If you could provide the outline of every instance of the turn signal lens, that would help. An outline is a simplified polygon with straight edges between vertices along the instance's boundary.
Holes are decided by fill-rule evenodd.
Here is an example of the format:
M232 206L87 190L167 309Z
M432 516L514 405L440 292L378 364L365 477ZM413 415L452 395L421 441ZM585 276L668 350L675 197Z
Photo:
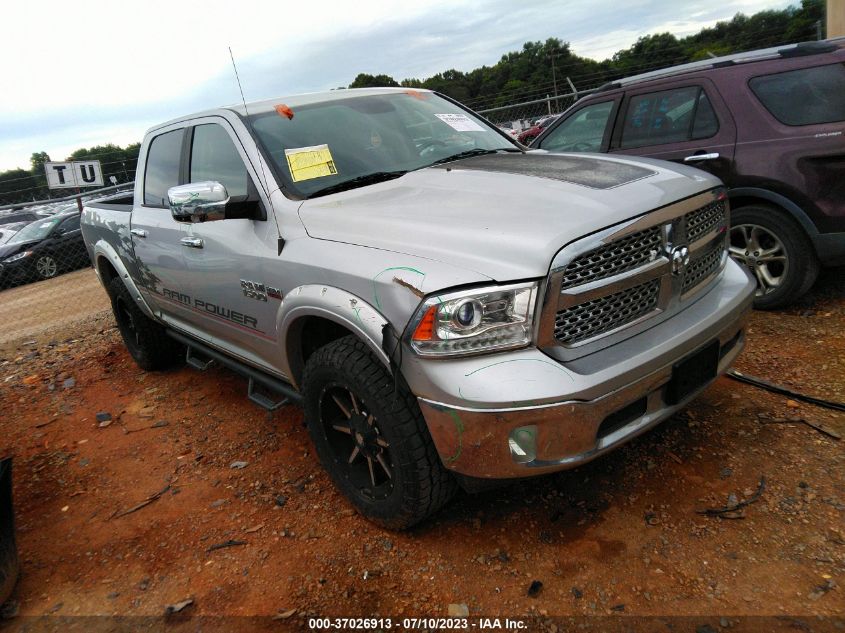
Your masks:
M426 312L414 332L412 339L416 341L428 341L432 339L434 331L435 316L437 311L437 306L431 306Z

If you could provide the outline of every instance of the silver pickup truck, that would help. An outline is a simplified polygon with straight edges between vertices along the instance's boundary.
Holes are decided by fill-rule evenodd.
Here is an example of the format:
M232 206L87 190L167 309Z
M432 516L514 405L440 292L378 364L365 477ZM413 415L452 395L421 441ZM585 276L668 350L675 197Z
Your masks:
M117 323L131 355L143 369L160 369L181 359L200 369L215 361L247 376L249 399L270 410L288 402L301 403L317 455L338 487L367 518L390 528L407 528L440 508L460 485L472 490L491 480L525 477L576 467L645 431L688 403L734 361L744 344L744 322L753 299L754 283L727 255L728 202L720 182L702 171L659 161L526 150L486 121L442 95L422 90L366 89L304 95L213 110L173 120L147 131L139 156L134 198L86 206L81 223L93 266L111 298Z

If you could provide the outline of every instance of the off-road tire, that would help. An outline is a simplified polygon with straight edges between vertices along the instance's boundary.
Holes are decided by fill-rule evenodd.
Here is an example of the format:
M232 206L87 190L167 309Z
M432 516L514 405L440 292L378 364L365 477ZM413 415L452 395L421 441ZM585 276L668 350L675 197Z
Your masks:
M138 366L147 371L165 369L174 365L184 358L184 346L167 336L165 328L148 317L143 313L120 278L115 276L108 285L108 292L117 325L128 351Z
M773 234L783 245L788 264L784 279L776 289L768 293L756 296L754 300L754 308L761 310L769 310L784 307L797 300L811 288L819 273L820 265L810 240L795 220L779 208L758 204L739 207L731 211L731 227L743 225L757 225Z
M395 380L364 343L352 335L330 343L316 351L307 361L302 380L306 424L320 461L338 488L363 516L382 527L397 530L406 529L432 515L449 501L457 489L455 480L442 464L417 403L401 376ZM344 390L353 395L352 401L366 416L373 416L379 439L390 446L382 451L394 474L388 478L390 489L382 499L372 499L375 487L368 492L354 482L353 468L329 437L332 432L327 404L330 390ZM355 437L353 433L349 437L350 446L354 447Z

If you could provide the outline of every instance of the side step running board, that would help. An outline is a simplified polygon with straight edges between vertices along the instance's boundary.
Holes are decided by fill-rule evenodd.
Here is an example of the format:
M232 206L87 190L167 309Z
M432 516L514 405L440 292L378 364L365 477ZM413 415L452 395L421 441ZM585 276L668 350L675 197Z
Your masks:
M206 370L215 362L232 370L244 376L249 379L248 394L249 400L268 411L273 411L288 403L300 405L303 397L290 384L266 374L218 351L196 340L171 330L167 330L167 335L187 347L186 358L187 364L199 370ZM256 390L256 384L267 390L283 397L276 400Z

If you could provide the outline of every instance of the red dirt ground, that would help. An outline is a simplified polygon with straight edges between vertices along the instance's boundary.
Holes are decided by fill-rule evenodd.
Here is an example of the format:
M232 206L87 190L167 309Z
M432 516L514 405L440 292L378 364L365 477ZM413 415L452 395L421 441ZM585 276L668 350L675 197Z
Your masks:
M144 373L129 358L109 315L98 314L63 331L0 347L0 447L14 452L15 497L22 576L13 596L20 615L161 615L166 605L191 598L193 615L271 615L295 610L288 620L303 627L306 615L446 615L449 603L465 603L471 615L505 616L614 615L845 615L845 463L843 443L797 420L802 418L845 436L845 415L721 378L685 411L620 450L579 469L476 495L461 494L432 520L405 534L382 531L357 515L332 486L316 459L298 408L286 407L270 416L245 400L246 381L226 370ZM736 368L817 396L845 402L845 276L840 269L826 272L810 296L788 311L752 314L748 345ZM710 518L695 511L725 505L731 493L741 500L754 494L762 475L767 483L759 501L745 508L741 519ZM528 597L527 589L535 579L544 583L538 597ZM101 428L94 416L109 411L114 421ZM120 515L156 493L160 496L135 512ZM209 551L230 539L246 544ZM235 461L249 462L243 470L229 467Z

